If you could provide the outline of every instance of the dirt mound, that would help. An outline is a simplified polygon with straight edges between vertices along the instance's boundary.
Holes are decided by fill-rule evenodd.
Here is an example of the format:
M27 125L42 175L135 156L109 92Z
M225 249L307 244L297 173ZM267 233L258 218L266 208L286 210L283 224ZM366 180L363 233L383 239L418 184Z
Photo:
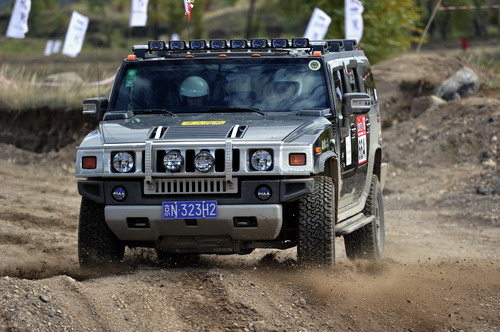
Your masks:
M479 75L481 81L487 80L490 75L459 57L449 57L430 54L405 54L377 64L373 66L373 71L377 85L377 90L381 107L384 111L383 116L383 124L387 127L406 120L410 118L411 103L413 98L431 95L438 85L457 71L465 66L470 68Z
M46 153L54 150L56 151L68 145L73 143L96 127L96 120L83 118L81 111L70 110L36 109L34 110L0 110L0 143L11 144L22 149L39 153Z

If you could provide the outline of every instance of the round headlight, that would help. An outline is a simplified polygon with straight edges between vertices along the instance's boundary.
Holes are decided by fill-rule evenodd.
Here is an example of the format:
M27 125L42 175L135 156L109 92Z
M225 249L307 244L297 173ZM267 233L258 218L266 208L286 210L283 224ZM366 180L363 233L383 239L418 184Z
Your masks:
M117 152L113 158L113 166L116 171L122 173L126 173L132 170L134 166L134 160L131 154L127 152Z
M114 200L121 202L121 201L125 200L125 199L127 195L126 190L122 187L115 187L112 192L112 196Z
M171 172L178 172L180 171L184 161L184 159L180 152L174 150L169 152L164 156L163 161L163 162L165 169Z
M194 161L194 165L197 170L204 173L210 171L214 165L214 157L207 151L202 151L196 155Z
M271 153L266 150L257 150L252 154L251 159L251 164L254 169L258 171L266 171L270 169L272 165L272 158Z
M270 187L266 185L262 185L258 187L256 191L256 195L258 199L263 201L268 200L271 196L272 192Z

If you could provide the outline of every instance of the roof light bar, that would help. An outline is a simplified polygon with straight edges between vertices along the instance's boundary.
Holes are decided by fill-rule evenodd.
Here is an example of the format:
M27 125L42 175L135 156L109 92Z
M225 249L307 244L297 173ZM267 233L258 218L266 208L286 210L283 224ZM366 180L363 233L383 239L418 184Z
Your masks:
M271 40L271 46L274 48L286 48L290 47L290 44L288 39L280 39L276 38Z
M226 40L210 40L210 48L213 49L226 49L228 48L228 44Z
M308 48L309 46L309 39L307 38L293 38L292 41L292 47L297 48Z
M269 46L268 40L266 39L252 39L251 42L251 48L255 49L268 48Z
M202 50L207 48L207 42L204 40L193 40L189 42L189 48L193 50Z
M148 43L148 47L149 51L163 51L167 50L167 46L165 42L160 40L156 40L152 41L149 41Z
M181 40L177 40L175 41L171 41L169 42L169 46L170 50L184 50L188 47L186 47L186 42Z
M247 48L248 42L246 39L237 39L235 40L231 40L230 43L230 47L233 49L243 49Z

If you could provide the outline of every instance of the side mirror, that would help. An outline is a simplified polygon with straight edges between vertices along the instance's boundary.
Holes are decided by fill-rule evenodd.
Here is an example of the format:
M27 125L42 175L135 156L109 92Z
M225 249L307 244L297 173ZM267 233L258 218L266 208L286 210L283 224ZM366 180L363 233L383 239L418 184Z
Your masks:
M343 112L343 117L346 118L353 114L364 114L369 112L372 105L372 100L370 96L366 93L347 93L343 95L343 108L342 106Z
M100 121L102 120L103 116L107 109L109 104L109 101L105 98L91 98L83 101L83 116L86 117L92 118L96 118Z

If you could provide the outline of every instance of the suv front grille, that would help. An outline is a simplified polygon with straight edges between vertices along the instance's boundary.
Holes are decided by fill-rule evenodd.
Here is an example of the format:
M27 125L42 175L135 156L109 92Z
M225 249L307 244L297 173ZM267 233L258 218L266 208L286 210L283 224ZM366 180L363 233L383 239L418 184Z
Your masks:
M230 194L238 192L238 181L233 181L234 185L229 189L224 178L197 178L195 179L157 179L153 180L153 188L148 190L147 185L144 190L144 194Z

